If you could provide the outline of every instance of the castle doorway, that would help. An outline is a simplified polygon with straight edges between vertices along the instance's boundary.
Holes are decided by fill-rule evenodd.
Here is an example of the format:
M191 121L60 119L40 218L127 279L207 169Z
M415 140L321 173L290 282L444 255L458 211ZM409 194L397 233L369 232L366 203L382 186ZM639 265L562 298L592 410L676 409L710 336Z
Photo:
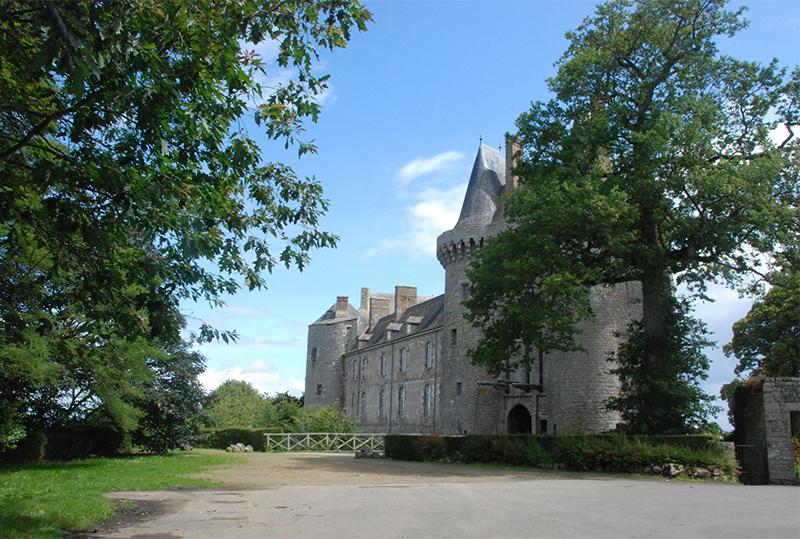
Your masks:
M525 406L518 404L511 409L507 418L507 432L510 434L532 434L532 420L531 415Z

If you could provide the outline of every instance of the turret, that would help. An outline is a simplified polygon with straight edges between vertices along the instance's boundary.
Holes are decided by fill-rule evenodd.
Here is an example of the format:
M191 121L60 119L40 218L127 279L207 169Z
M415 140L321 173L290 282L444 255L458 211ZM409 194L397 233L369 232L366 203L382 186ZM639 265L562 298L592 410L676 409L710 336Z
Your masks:
M458 222L453 229L440 235L437 241L437 258L445 269L445 303L443 315L442 375L441 404L443 430L449 433L495 432L497 422L497 407L501 405L500 396L492 388L479 388L477 383L489 377L482 369L472 366L466 354L477 342L478 334L464 318L463 301L469 297L469 284L466 274L466 269L473 256L491 236L503 229L504 221L492 223L501 208L505 182L505 161L500 151L481 143L476 156Z
M309 326L305 388L305 404L309 406L332 406L343 410L344 402L343 382L344 372L342 356L346 351L355 348L361 313L350 305L347 296L340 296L332 306L317 320Z

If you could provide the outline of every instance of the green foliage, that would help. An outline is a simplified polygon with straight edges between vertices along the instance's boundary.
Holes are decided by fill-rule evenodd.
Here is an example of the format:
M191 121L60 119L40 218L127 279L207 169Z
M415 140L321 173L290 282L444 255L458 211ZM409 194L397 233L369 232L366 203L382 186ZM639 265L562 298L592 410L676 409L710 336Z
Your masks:
M514 435L494 435L440 436L388 434L385 438L385 453L387 457L400 460L428 461L446 458L467 463L495 463L549 468L557 464L564 468L581 471L638 472L646 465L661 465L670 462L691 466L699 466L713 469L718 467L730 476L736 472L736 463L726 448L713 444L707 436L661 436L651 437L618 435L562 436L557 437Z
M0 119L0 443L10 447L24 429L50 428L102 415L130 432L144 412L134 404L155 375L150 360L179 343L184 320L177 308L180 300L204 300L219 306L223 295L264 285L264 275L277 265L304 268L313 249L333 246L337 239L318 227L328 205L316 178L299 178L290 167L263 154L240 120L250 114L268 138L296 147L300 155L316 148L302 139L303 121L316 120L321 109L314 98L326 89L328 77L316 69L317 50L344 47L355 30L364 30L372 15L354 0L247 0L232 2L168 0L148 2L13 0L0 4L0 94L4 95ZM260 82L279 69L293 75L287 83L268 89ZM202 325L196 338L230 340L235 334ZM278 45L275 58L262 58L250 49L268 42Z
M505 216L512 225L485 244L467 271L472 285L468 317L484 334L471 355L473 361L492 372L501 372L512 357L510 367L531 365L530 350L575 350L576 323L591 318L590 287L633 281L642 283L642 322L640 334L641 367L672 373L683 365L666 365L676 359L674 342L687 336L669 332L671 306L663 294L674 278L700 296L710 280L737 285L767 258L797 243L800 229L800 185L797 181L799 137L788 137L775 143L769 136L776 128L799 123L800 68L788 73L774 61L766 66L718 54L717 37L734 34L746 25L741 10L726 10L724 0L613 0L602 5L574 31L567 34L569 45L549 83L554 99L536 103L516 121L521 148L514 171L521 184L504 200Z
M320 432L343 433L352 433L357 432L357 424L354 419L332 407L303 407L298 409L288 426L287 432L304 432L311 433Z
M237 428L246 429L262 427L266 426L268 404L266 398L248 382L233 380L228 380L211 392L207 400L206 411L208 418L208 424L213 428Z
M171 353L149 359L148 364L154 373L154 378L145 384L135 403L136 407L143 412L133 436L133 442L150 451L162 453L185 444L191 445L195 443L205 419L203 407L206 395L197 377L205 370L205 359L200 353L189 351L185 345L174 349Z
M761 375L777 377L785 376L792 377L800 376L800 272L797 264L786 263L782 270L771 275L770 280L772 287L762 298L754 303L747 315L733 325L733 338L725 347L726 354L735 356L740 360L735 370L737 375Z
M703 391L700 384L706 379L709 363L703 350L713 344L708 338L708 332L705 324L691 316L691 306L686 299L675 299L672 293L667 293L664 302L670 305L665 319L667 340L664 356L668 361L654 366L647 361L642 324L636 321L629 326L627 340L608 359L616 365L611 372L619 377L621 384L620 394L609 401L609 408L621 413L623 431L635 434L670 434L687 433L707 425L710 416L720 410L711 404L714 398Z
M265 439L264 434L276 432L276 429L254 428L224 428L222 429L208 429L203 432L203 436L199 441L199 446L214 449L225 449L232 444L241 443L245 445L251 445L255 451L265 451Z
M117 427L105 425L73 424L47 433L47 447L45 455L46 460L66 460L83 459L93 456L113 456L118 452L124 441L124 433Z
M87 528L112 515L113 511L110 500L103 495L111 491L156 490L168 488L209 486L210 482L199 479L187 479L186 475L199 473L211 467L236 462L235 457L224 455L211 455L194 452L172 454L164 456L145 456L109 459L103 458L66 462L49 462L44 464L7 466L0 468L0 529L4 538L12 539L28 537L61 539L67 531Z
M623 472L638 471L645 465L662 465L666 463L676 463L688 466L697 466L713 469L719 467L728 475L735 474L736 464L729 451L722 448L702 448L663 444L653 444L642 438L619 436L594 436L578 437L555 437L551 451L552 457L559 463L572 470L600 470L612 472Z

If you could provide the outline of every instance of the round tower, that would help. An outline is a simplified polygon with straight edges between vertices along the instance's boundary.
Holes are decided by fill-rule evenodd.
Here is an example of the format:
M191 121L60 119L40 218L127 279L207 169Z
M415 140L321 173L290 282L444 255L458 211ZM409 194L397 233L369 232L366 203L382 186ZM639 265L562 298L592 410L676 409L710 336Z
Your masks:
M597 287L592 290L593 319L581 325L578 340L585 352L553 353L536 359L531 371L509 373L510 383L489 384L495 381L484 369L472 366L467 354L477 343L481 334L464 319L465 309L462 303L470 295L466 270L474 254L492 237L508 226L503 217L502 198L516 183L509 170L514 146L508 143L506 160L497 149L481 144L473 168L458 223L453 229L440 235L437 241L437 257L446 272L442 347L441 428L444 433L481 433L526 432L535 433L598 432L615 428L619 415L606 409L606 401L619 392L619 380L609 372L613 366L607 360L609 353L616 350L620 333L624 333L631 320L641 316L640 288L637 283L626 283L609 287Z
M505 163L502 155L497 149L481 144L477 154L458 222L453 229L440 235L437 241L437 258L445 269L445 298L441 354L442 384L440 391L441 415L441 431L452 434L497 432L498 410L502 403L502 395L490 387L479 386L478 382L488 380L488 375L483 369L472 366L466 353L476 345L479 334L464 318L465 307L461 304L469 296L469 283L465 272L472 257L488 238L503 228L503 223L492 223L494 217L500 213L500 200L504 189Z
M359 312L350 305L346 296L342 296L316 321L309 326L308 334L307 357L304 402L306 406L332 406L339 410L344 410L344 366L342 356L345 352L355 347L355 340L358 333Z

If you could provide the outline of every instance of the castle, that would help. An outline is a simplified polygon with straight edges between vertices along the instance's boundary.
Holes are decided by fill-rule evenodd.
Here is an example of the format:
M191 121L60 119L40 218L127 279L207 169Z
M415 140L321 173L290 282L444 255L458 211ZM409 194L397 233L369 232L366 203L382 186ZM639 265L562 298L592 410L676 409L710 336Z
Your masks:
M619 380L609 372L608 353L617 349L618 340L631 321L641 316L641 289L637 282L592 289L591 300L595 318L581 325L578 341L585 352L536 354L532 369L507 373L503 380L492 379L483 369L472 365L467 354L479 339L479 332L465 320L462 302L469 294L466 266L484 243L507 226L503 214L503 197L517 185L511 173L514 146L509 141L504 152L480 143L457 225L437 238L437 257L445 270L444 294L430 298L418 297L415 287L397 286L394 293L374 293L362 287L359 308L351 306L347 297L337 297L335 304L309 327L305 391L305 403L309 406L334 406L355 418L362 432L435 433L445 434L599 432L615 428L620 416L606 409L605 401L619 391Z

